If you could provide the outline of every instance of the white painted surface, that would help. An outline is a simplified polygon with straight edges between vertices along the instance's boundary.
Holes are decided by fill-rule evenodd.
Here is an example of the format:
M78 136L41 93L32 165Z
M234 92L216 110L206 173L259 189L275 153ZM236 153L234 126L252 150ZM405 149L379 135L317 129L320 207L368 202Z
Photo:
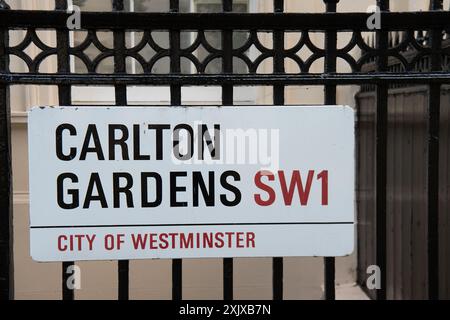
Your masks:
M129 107L119 108L88 107L84 108L34 108L29 115L31 223L31 256L38 261L141 259L156 258L242 257L291 256L341 256L350 254L354 248L354 113L351 108L339 106L325 107L257 107L133 108ZM267 167L265 163L241 164L222 163L228 151L222 142L221 160L216 163L179 163L173 162L170 130L164 138L164 161L155 161L155 138L145 127L149 124L170 124L172 128L181 123L193 125L200 122L211 128L220 123L222 133L229 129L279 131L279 165L272 168L276 176L275 181L262 180L276 191L277 198L273 205L263 207L254 202L255 193L267 200L267 194L254 185L255 173ZM55 130L61 123L69 123L77 129L77 136L64 135L64 152L70 147L83 145L84 133L88 124L96 124L105 157L108 158L107 139L107 125L113 123L126 125L130 130L135 123L141 125L141 152L152 157L150 161L100 161L92 154L85 160L60 161L55 155ZM238 248L235 243L229 248L220 248L164 249L160 247L135 250L132 245L131 235L178 233L221 233L234 232L235 237L254 233L255 247ZM112 208L112 172L129 172L137 182L141 172L157 172L162 176L163 196L161 205L156 208L141 208L139 182L132 187L134 208L126 208L123 196L121 208ZM57 202L56 178L63 172L75 173L80 181L72 186L80 189L81 207L89 178L93 172L99 172L109 208L102 208L98 202L92 202L88 209L62 209ZM329 175L329 205L322 205L322 187L315 175L307 205L300 205L296 191L291 206L284 204L277 170L284 170L288 187L292 172L299 170L304 183L310 170L318 173L327 170ZM209 172L215 172L216 206L207 208L201 197L198 208L192 206L192 182L190 177L193 171L200 171L207 184ZM219 202L220 193L231 199L234 195L219 184L220 174L230 170L238 172L241 180L233 183L240 190L242 198L239 204L228 208ZM92 250L58 251L58 236L83 235L96 235ZM170 189L169 172L186 171L189 177L179 179L180 185L186 186L187 190L178 194L179 200L188 202L188 206L181 208L171 207L169 199ZM104 246L105 234L123 234L124 243L121 248L108 251ZM131 154L133 144L130 139L129 146Z

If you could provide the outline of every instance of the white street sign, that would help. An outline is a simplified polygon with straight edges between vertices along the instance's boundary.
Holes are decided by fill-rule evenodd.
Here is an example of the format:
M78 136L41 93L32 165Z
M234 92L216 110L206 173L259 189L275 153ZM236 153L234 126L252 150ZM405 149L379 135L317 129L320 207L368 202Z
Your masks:
M62 261L173 258L301 256L341 256L351 254L354 246L355 137L353 109L344 106L284 107L247 107L58 107L34 108L29 114L30 210L31 255L34 260L43 262Z

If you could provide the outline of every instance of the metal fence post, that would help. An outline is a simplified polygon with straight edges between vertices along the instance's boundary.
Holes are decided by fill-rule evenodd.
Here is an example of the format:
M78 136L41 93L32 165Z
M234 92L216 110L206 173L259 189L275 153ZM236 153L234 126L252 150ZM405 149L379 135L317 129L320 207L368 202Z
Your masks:
M9 85L3 82L0 86L0 300L13 299L13 254L12 211L13 204L12 201L12 175L11 152L10 106L9 103ZM7 53L7 47L9 42L8 29L0 29L0 72L7 72L9 68L9 57ZM0 10L8 10L10 8L6 2L2 0L0 3Z
M57 30L58 72L63 73L70 73L69 46L70 48L69 37L69 30L59 29ZM62 300L74 300L74 290L68 287L67 283L68 283L70 275L68 272L69 268L75 264L75 262L62 262ZM59 104L63 106L70 106L72 102L71 99L71 86L60 84L58 87ZM68 8L67 0L55 0L55 10L62 10L66 11Z
M387 270L386 255L386 245L387 241L386 226L386 207L387 169L387 136L388 132L387 128L388 116L387 107L388 109L388 92L389 84L386 82L377 85L376 102L377 100L376 113L376 169L375 192L376 202L375 206L376 210L376 263L381 271L381 287L377 292L377 300L386 300L386 293L387 279L386 274ZM389 40L388 39L388 31L382 29L377 31L376 46L379 51L377 62L378 72L383 72L387 71L388 65L388 58L387 53ZM389 11L389 0L377 0L377 4L381 12Z
M114 56L114 72L117 74L126 74L126 60L125 53L126 45L125 30L115 30L113 34L114 40L115 55ZM120 260L118 263L118 300L129 300L129 260ZM117 106L127 106L127 85L119 85L115 85L115 101ZM124 11L125 9L123 0L113 0L113 11L117 12Z
M222 64L222 72L226 74L233 74L233 31L227 30L222 32L222 47L224 51L223 55ZM223 296L224 300L233 300L233 258L225 258L223 261ZM234 89L233 85L222 85L222 101L223 105L228 106L233 105L234 99ZM233 0L223 0L222 4L224 12L233 12Z
M325 35L325 73L336 73L337 49L337 31L327 31ZM335 300L335 257L324 257L324 280L325 300ZM336 97L336 85L325 85L325 105L335 105L337 100ZM326 8L326 12L336 12L339 0L325 0Z
M273 67L274 73L282 74L285 73L284 52L284 30L273 30L273 50L274 48ZM273 300L283 300L283 295L284 261L282 257L273 257ZM273 88L273 104L281 106L285 104L285 85L275 85ZM281 14L284 12L284 0L274 0L274 12Z
M441 84L431 84L429 88L428 119L428 156L427 179L427 189L428 239L427 250L428 252L428 296L430 300L439 299L439 149L440 127L440 116ZM430 31L430 41L433 54L431 56L431 71L442 71L442 29L434 29ZM430 10L442 10L443 6L442 0L431 0L430 5Z
M174 74L180 74L181 70L180 55L180 30L176 29L171 29L169 37L170 37L170 72ZM172 300L182 300L182 259L173 259L172 264ZM177 84L173 84L170 86L171 98L171 106L180 106L182 101L181 92L181 86ZM180 7L179 0L170 0L170 12L174 13L178 13Z

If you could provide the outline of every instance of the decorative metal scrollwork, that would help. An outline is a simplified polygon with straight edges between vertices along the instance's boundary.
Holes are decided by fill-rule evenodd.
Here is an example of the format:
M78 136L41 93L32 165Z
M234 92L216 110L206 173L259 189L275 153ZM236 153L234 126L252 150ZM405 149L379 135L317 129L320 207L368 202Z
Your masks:
M248 34L244 42L234 47L231 51L216 47L208 40L207 33L213 31L220 39L221 31L190 30L185 32L195 36L189 44L184 47L172 48L165 48L154 38L154 32L165 32L168 37L169 31L151 30L134 30L125 32L129 35L133 32L142 34L141 39L131 47L122 49L126 58L133 58L145 74L151 74L156 73L155 66L164 59L182 59L190 62L193 66L189 73L207 73L208 67L213 61L226 58L225 54L230 54L235 61L239 61L246 66L246 71L234 69L234 73L246 73L253 74L257 73L261 65L277 54L282 56L286 60L290 60L298 67L299 73L311 73L311 67L316 61L325 58L326 51L312 41L312 34L323 34L325 32L304 30L293 32L300 36L298 41L289 48L271 48L258 37L260 30L234 31ZM376 71L376 60L382 54L387 56L392 66L391 72L421 71L424 67L424 62L432 53L429 43L428 33L420 30L405 30L401 31L390 32L389 47L386 52L382 52L374 46L375 38L375 32L366 37L362 31L353 31L347 44L336 50L336 58L342 61L339 69L349 69L354 73L364 73ZM86 38L68 49L69 55L78 58L85 66L88 73L93 74L101 73L98 66L108 58L114 58L116 48L106 45L98 35L99 30L86 30ZM50 46L40 39L35 29L30 28L26 30L25 36L19 44L7 48L6 53L21 59L28 67L28 73L39 73L40 66L45 59L58 53L58 48ZM442 35L442 54L445 62L450 55L450 43L449 34L443 30ZM27 53L27 49L31 44L41 51L33 58ZM144 54L144 48L151 49L152 55ZM95 47L96 55L86 52ZM107 31L112 40L115 31ZM337 31L337 37L343 36L344 32ZM221 68L217 68L214 72L218 74L222 72ZM80 71L72 70L73 74ZM273 34L265 32L270 36ZM200 50L203 54L199 55Z

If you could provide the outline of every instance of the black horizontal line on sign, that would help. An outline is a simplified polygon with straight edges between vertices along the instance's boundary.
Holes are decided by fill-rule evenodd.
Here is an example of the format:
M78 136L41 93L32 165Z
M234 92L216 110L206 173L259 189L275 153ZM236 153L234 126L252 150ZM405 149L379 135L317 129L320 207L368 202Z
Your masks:
M174 227L183 226L187 227L200 226L246 226L269 225L345 225L354 224L354 222L280 222L278 223L222 223L200 224L148 224L126 225L90 225L68 226L31 226L30 229L49 229L72 228L89 228L112 227L168 227Z

